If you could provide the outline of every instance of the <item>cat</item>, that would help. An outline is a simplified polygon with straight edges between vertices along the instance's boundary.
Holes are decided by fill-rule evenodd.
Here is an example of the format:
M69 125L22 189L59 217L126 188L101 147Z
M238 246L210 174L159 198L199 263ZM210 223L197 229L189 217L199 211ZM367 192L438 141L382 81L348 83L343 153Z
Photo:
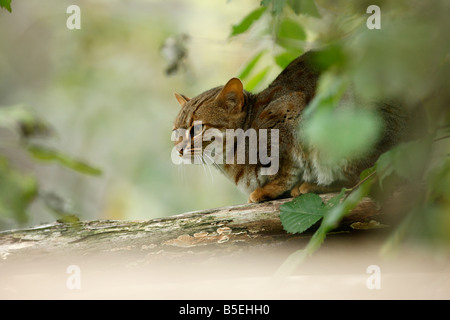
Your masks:
M260 160L252 163L248 161L252 146L245 147L245 158L248 162L229 161L214 164L242 191L249 194L248 202L253 203L290 196L295 197L305 193L321 193L339 191L343 187L351 187L358 183L360 173L365 169L372 166L380 155L398 142L402 134L402 117L395 105L384 103L377 104L384 126L381 136L371 152L363 156L352 159L345 159L337 164L330 165L318 150L304 141L299 133L304 123L303 113L315 95L317 84L321 71L314 63L316 51L309 51L292 61L275 79L266 89L256 94L244 91L242 82L237 78L232 78L225 85L208 90L191 99L181 94L175 93L175 97L182 107L176 119L172 130L184 133L175 138L175 147L180 157L201 156L212 140L203 136L208 130L222 133L222 138L229 129L242 129L245 133L252 129L260 139L261 129L277 130L278 136L274 149L273 134L269 134L265 152L275 158L279 164L278 170L272 174L262 174L268 165ZM216 137L218 144L225 149L225 142ZM235 136L233 138L234 149L238 148ZM222 150L227 155L228 150Z

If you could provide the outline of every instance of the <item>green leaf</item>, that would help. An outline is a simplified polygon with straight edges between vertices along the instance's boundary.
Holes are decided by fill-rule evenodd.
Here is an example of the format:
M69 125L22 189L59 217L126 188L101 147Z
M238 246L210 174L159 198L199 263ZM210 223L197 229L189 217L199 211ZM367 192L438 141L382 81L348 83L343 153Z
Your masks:
M302 233L313 225L322 218L325 210L325 205L319 195L311 193L302 195L290 202L283 204L280 208L280 219L285 230L290 233Z
M0 7L4 8L10 12L12 12L12 9L10 3L11 5L11 0L0 0Z
M376 172L376 167L374 166L369 168L368 168L362 171L360 175L360 181L364 180L365 179L369 176L375 172Z
M243 19L239 24L232 26L232 31L230 37L235 36L244 32L248 30L253 23L259 19L266 10L266 7L261 7L259 8L254 10L246 16Z
M246 83L245 88L247 91L251 91L253 90L264 80L268 73L270 69L270 67L267 67L258 73Z
M321 17L314 0L301 0L301 7L300 9L302 14L308 15L314 17L319 18Z
M280 219L285 230L290 233L301 233L307 230L326 215L328 211L329 211L339 204L345 193L344 187L341 192L337 195L328 200L327 204L323 203L322 199L319 195L312 193L305 194L298 197L292 201L284 204L280 208Z
M392 174L396 174L397 176L410 181L416 181L421 179L424 174L426 168L429 161L429 155L431 151L431 140L428 138L403 143L396 146L390 150L382 154L378 159L375 165L379 179L380 188L383 188L383 180L392 175Z
M314 17L320 18L320 15L316 6L314 2L314 0L289 0L288 4L293 10L296 14L303 14L308 15Z
M383 188L383 182L385 178L391 175L394 170L394 168L392 164L392 160L393 154L392 150L390 150L380 155L380 156L377 161L376 160L375 167L377 172L379 185L382 190Z
M280 24L277 35L278 37L283 38L298 40L305 40L306 38L306 34L302 27L296 22L290 19L283 19Z
M287 50L289 52L302 52L304 47L303 42L306 38L306 34L302 26L295 21L290 19L284 18L286 19L281 20L276 33L276 43Z
M317 112L313 115L305 125L304 132L304 136L312 147L317 150L326 157L330 164L346 159L358 157L371 150L378 137L381 130L381 126L380 121L376 114L364 109L356 110L352 110L348 108L339 108L335 110L328 109Z
M241 72L238 76L241 80L245 79L248 76L255 66L265 52L265 49L254 56Z
M300 14L301 12L301 0L288 0L288 4L296 14Z
M314 113L324 109L333 109L336 107L349 86L347 79L332 72L326 72L319 77L318 86L316 94L306 109L304 113L305 118L311 117Z
M325 214L320 226L314 234L306 247L303 251L303 259L313 254L321 246L325 239L328 232L329 232L337 227L342 219L358 205L362 198L368 195L371 189L371 187L374 181L374 177L371 177L354 190L341 202L334 206ZM345 189L343 189L339 196L343 197Z
M285 6L286 2L286 0L262 0L260 4L260 5L264 7L268 7L270 4L272 5L271 14L277 16L281 14Z
M369 194L371 187L376 177L372 177L360 185L354 190L338 205L332 208L329 213L325 216L321 226L323 228L328 232L333 229L337 227L342 218L357 206L362 199ZM343 194L344 189L341 193Z
M343 69L347 66L348 62L348 58L346 53L344 51L342 45L337 44L333 44L324 49L315 52L314 56L312 58L314 63L316 67L323 71L335 67Z
M26 148L32 156L37 159L45 161L52 161L57 162L69 168L79 172L91 175L101 175L101 170L93 167L79 160L73 159L73 158L58 151L35 145L30 145Z
M430 158L429 156L431 151L431 139L422 139L401 144L394 148L394 152L393 163L395 171L399 176L412 181L421 179Z
M301 54L301 52L297 53L289 52L285 52L283 53L278 55L274 57L274 59L277 65L281 67L282 69L286 68L289 64L291 62Z
M309 208L318 216L325 217L331 215L333 219L328 219L326 223L323 221L312 237L305 249L296 251L288 257L278 269L274 276L283 276L290 275L295 269L301 263L316 250L320 247L329 231L336 225L336 221L339 217L343 217L346 213L347 208L341 201L345 194L344 187L338 195L330 199L325 206L320 197L315 194L305 194L288 203L284 204L280 207L280 219L286 231L290 232L286 228L293 231L305 229L309 228L316 222L320 220L320 218L308 226L308 220L301 217L294 217L300 214L295 211L299 205L294 201L304 198L300 204L307 203L301 209ZM302 226L302 220L306 222ZM312 218L316 217L312 214ZM315 220L310 218L310 221Z
M286 3L286 0L273 0L272 3L272 14L275 15L280 15L282 12Z

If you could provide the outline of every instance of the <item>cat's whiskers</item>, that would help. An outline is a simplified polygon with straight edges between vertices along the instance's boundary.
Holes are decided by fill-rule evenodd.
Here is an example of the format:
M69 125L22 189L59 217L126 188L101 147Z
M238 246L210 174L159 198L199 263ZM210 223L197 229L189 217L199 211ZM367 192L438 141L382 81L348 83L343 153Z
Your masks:
M182 161L181 165L178 166L178 175L181 176L181 183L184 183L185 179L185 163L183 162Z
M204 160L202 156L202 158L204 167L206 167L208 169L210 178L211 178L211 184L215 183L214 182L214 177L210 167L205 161L205 158Z
M215 182L214 181L214 176L209 165L208 164L205 160L205 159L210 160L207 162L211 162L213 165L217 165L214 161L209 155L205 153L203 156L203 164L208 168L211 178L211 183Z
M225 172L221 165L215 162L211 155L209 155L205 153L203 156L209 160L210 164L211 164L220 171L221 171L221 173L225 174ZM221 163L224 163L223 159L223 155L219 155L221 156Z
M206 176L208 175L207 168L206 170L207 165L206 165L202 156L202 155L195 154L194 157L196 161L197 159L196 163L200 163L202 166ZM211 182L213 182L212 176L212 172L211 172L210 168L208 168L211 179Z

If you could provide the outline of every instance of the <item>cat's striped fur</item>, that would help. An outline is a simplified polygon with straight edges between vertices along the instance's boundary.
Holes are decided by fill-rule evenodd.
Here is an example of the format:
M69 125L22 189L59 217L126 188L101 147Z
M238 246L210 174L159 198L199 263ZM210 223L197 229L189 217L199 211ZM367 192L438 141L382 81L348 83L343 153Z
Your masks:
M256 94L245 91L240 80L234 77L224 86L213 88L191 99L179 94L175 95L182 108L175 121L174 129L184 129L192 134L175 142L181 156L186 156L186 153L200 155L209 142L194 140L201 139L201 135L196 136L194 132L195 123L201 121L202 127L196 131L203 133L212 128L217 129L224 133L228 129L258 130L263 129L275 129L279 131L278 151L279 171L271 175L261 175L261 169L265 167L262 163L251 164L225 163L217 165L237 186L241 190L249 194L249 202L258 202L290 195L296 196L302 193L313 192L325 192L337 190L344 186L348 187L357 183L361 171L373 165L380 154L399 141L402 131L402 117L392 105L380 104L378 110L384 122L383 133L371 153L352 159L343 159L332 164L324 158L318 150L304 142L300 133L304 120L302 115L315 93L319 72L310 61L315 52L309 52L292 61L269 86L268 88ZM195 141L201 148L189 148ZM246 148L246 160L250 150ZM270 143L268 143L268 150L270 154Z

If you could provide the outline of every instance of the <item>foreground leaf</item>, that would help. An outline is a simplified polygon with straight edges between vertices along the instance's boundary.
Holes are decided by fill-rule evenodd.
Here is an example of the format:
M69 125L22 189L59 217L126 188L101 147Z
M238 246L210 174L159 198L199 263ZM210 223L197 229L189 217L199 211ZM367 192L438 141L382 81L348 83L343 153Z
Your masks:
M12 12L11 4L11 0L0 0L0 7L3 8L4 8L10 12Z
M293 10L296 14L303 14L318 18L320 18L320 15L318 10L314 2L314 0L289 0L288 3L289 5Z
M232 37L242 33L248 30L254 22L258 20L266 10L266 7L261 7L257 9L256 9L243 18L243 19L239 24L232 26L232 31L230 37Z
M341 192L333 201L329 200L335 205L324 211L323 219L319 228L315 232L305 248L301 250L297 250L289 256L276 272L274 276L285 276L291 274L295 269L298 266L316 251L318 250L324 241L328 232L336 228L342 219L346 215L357 206L363 197L367 196L375 179L371 177L354 190L341 202L340 201L343 197L345 193L345 188Z
M283 204L280 208L280 219L285 230L290 233L302 233L308 229L318 221L323 218L323 215L325 211L325 205L322 201L321 197L316 194L310 193L308 194L304 194L290 202Z
M346 109L332 110L330 109L317 112L313 115L304 129L305 137L310 144L312 146L321 152L332 163L341 161L345 159L356 157L371 150L378 138L382 128L380 120L378 116L370 111L362 108L358 109L352 109Z
M271 5L271 14L275 16L277 16L281 14L283 10L286 3L286 0L262 0L261 2L261 6L269 7L267 6Z
M344 195L345 189L343 189L340 194L328 200L327 204L324 203L319 195L312 193L305 194L298 197L292 201L284 204L280 208L280 219L285 230L290 233L302 233L311 227L322 218L333 208L339 204Z
M244 80L250 73L254 68L257 63L265 52L265 49L254 56L238 76L239 79Z
M431 151L431 141L429 137L418 140L412 141L399 144L381 155L378 159L375 166L379 179L379 184L382 189L383 187L383 181L388 177L394 174L404 179L411 181L420 181L422 178L429 162L429 155Z
M284 19L280 24L278 32L278 37L296 40L305 40L306 38L306 34L302 27L296 22L290 19Z
M269 67L267 67L261 71L249 80L245 86L245 89L248 91L253 91L266 77L271 68Z
M274 57L275 63L283 69L285 69L289 64L290 63L302 53L300 52L295 53L287 51Z

